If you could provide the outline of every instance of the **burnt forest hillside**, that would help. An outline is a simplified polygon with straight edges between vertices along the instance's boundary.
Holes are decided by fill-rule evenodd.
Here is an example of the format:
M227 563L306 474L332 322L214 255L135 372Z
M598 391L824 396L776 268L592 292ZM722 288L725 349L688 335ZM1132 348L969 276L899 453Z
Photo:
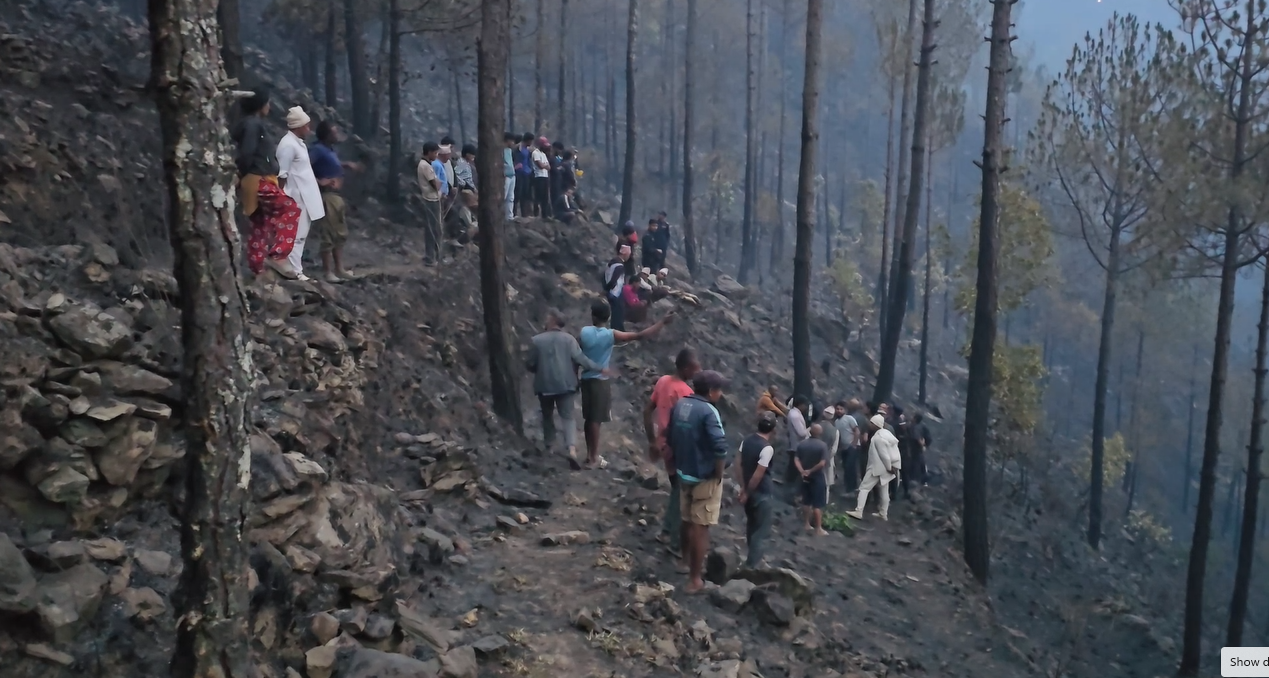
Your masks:
M1182 620L1184 553L1159 524L1124 521L1096 552L1084 543L1085 473L1070 437L1047 431L1024 453L993 456L989 471L993 578L985 587L967 570L961 544L961 441L967 375L954 322L930 359L927 401L943 418L932 425L931 482L913 499L892 504L890 522L846 520L855 496L832 491L833 533L821 538L805 532L795 506L779 503L769 569L743 570L744 514L729 491L709 557L710 590L690 597L656 535L669 488L664 469L647 458L640 414L648 392L684 345L732 381L719 410L733 445L752 427L754 401L769 383L794 390L788 290L774 274L762 286L737 284L728 265L706 262L693 281L679 252L671 252L671 294L651 307L649 317L676 316L656 338L616 348L612 423L604 428L606 470L575 471L564 456L545 450L531 380L520 380L527 428L522 436L491 411L477 244L450 240L440 265L423 265L417 205L390 207L374 187L388 153L384 140L355 137L339 151L373 167L351 181L349 261L359 278L339 286L262 275L244 283L254 366L250 407L250 661L258 678L578 677L842 678L931 677L1161 678L1175 673ZM179 517L193 454L186 448L179 291L167 234L158 115L147 88L149 29L114 4L19 0L0 4L0 675L4 678L117 678L167 675L175 644L177 588L182 572ZM572 333L587 323L620 208L615 185L597 168L585 192L584 220L569 226L545 219L509 222L504 231L506 289L516 366L551 307L564 310ZM817 403L870 395L877 379L876 328L847 314L831 266L813 272L810 329ZM272 85L275 126L288 106L301 105L318 117L345 120L254 50L257 77ZM914 409L920 342L906 336L899 349L895 402ZM637 194L651 204L674 192L651 170Z

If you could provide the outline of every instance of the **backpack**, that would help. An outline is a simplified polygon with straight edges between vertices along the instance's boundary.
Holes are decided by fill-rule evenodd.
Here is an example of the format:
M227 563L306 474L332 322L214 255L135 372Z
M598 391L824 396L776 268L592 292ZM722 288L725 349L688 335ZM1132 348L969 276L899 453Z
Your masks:
M607 298L609 294L614 281L610 279L609 272L613 270L614 265L619 264L625 265L618 259L613 259L607 263L601 271L600 278L601 289ZM617 293L620 294L620 289Z

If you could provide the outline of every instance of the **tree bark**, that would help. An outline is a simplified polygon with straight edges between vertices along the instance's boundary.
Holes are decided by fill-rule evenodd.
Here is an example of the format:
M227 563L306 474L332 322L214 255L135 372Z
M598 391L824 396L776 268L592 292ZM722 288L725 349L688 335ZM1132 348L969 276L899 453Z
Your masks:
M389 34L388 75L389 105L389 157L386 180L387 201L391 204L400 204L401 198L399 175L404 163L404 145L401 114L402 103L401 88L402 66L400 18L401 12L398 0L389 0L388 9Z
M686 38L684 62L684 109L683 132L683 174L682 203L684 252L689 272L694 280L698 274L699 267L694 215L694 181L692 155L694 139L695 110L694 105L695 71L695 59L697 34L697 0L687 0Z
M1196 676L1201 662L1202 627L1204 587L1211 528L1216 475L1220 452L1224 400L1241 241L1241 216L1236 202L1229 207L1223 252L1208 406L1205 429L1204 452L1201 464L1198 500L1187 574L1182 656L1178 673L1183 676ZM1230 175L1235 185L1243 173L1247 160L1247 146L1250 129L1253 79L1258 67L1253 64L1253 44L1259 31L1254 0L1248 0L1245 22L1243 61L1234 78L1238 83L1239 91Z
M557 128L552 136L558 139L563 139L566 135L566 79L568 35L568 0L560 0L560 20L559 29L560 33L557 41L558 55Z
M795 379L794 388L795 395L813 396L812 368L810 350L809 308L811 267L815 220L815 196L816 154L819 134L818 125L823 0L807 0L804 82L802 106L801 158L799 171L796 216L797 228L794 269L792 335Z
M912 285L912 271L925 172L927 135L926 130L929 113L929 103L935 23L934 0L924 0L923 29L912 130L909 169L911 176L906 197L906 204L901 212L903 227L901 232L896 232L896 257L891 273L890 292L888 298L889 307L883 327L880 367L873 397L874 402L889 402L893 393L899 342L901 338ZM900 195L906 189L901 182ZM905 83L905 103L907 97Z
M899 245L900 229L906 222L905 210L908 199L908 187L911 159L907 154L913 137L911 123L912 67L911 52L915 38L916 30L918 0L909 0L908 21L901 38L901 52L904 70L901 95L900 132L898 151L898 167L896 173L897 182L893 216L893 224L890 228L891 239L888 265L889 274L886 280L886 294L882 312L879 317L883 353L888 324L892 307L890 299L893 295L894 273L899 263L900 249Z
M534 113L534 136L542 134L545 119L544 115L545 99L545 66L547 46L545 0L537 0L536 11L535 86Z
M982 176L975 310L970 353L964 436L963 528L965 557L970 570L979 581L985 583L989 575L990 554L987 507L987 462L998 290L998 233L1000 178L1003 168L1002 132L1005 120L1006 82L1011 64L1011 17L1014 0L992 0L993 12L985 120L985 133L981 164Z
M1088 542L1092 548L1099 549L1102 531L1104 483L1104 455L1106 407L1109 370L1112 358L1117 286L1120 263L1121 234L1119 228L1113 228L1108 249L1104 295L1094 391L1091 449Z
M242 79L244 72L244 62L241 38L241 17L239 0L219 0L216 11L222 38L221 54L226 77Z
M335 7L332 0L327 6L328 18L325 39L324 85L325 103L330 109L336 109L338 101L337 76L337 28Z
M238 267L242 245L234 217L234 165L225 112L229 99L217 88L222 75L216 0L150 0L148 5L151 40L151 87L159 110L170 235L180 302L183 356L182 391L185 395L184 429L189 456L181 518L181 550L184 566L175 600L178 626L171 673L179 678L244 678L249 675L249 631L248 550L244 535L250 474L249 405L252 399L254 370L246 327L247 303L241 288Z
M505 217L502 136L505 128L504 113L505 77L509 55L511 12L511 0L481 0L482 21L478 49L478 149L477 162L478 200L478 242L480 251L481 291L491 382L492 410L519 431L523 433L523 416L520 403L516 364L511 349L512 322L506 299L506 285L502 269L504 254L502 238Z
M785 160L787 104L788 95L787 86L789 78L785 76L785 65L787 61L790 8L790 0L784 0L781 11L780 94L780 114L776 180L776 222L773 226L773 238L770 256L769 271L773 278L777 276L777 272L784 259L786 236L783 218L784 213Z
M1230 608L1226 647L1241 647L1243 643L1243 632L1246 619L1252 569L1255 555L1256 530L1259 513L1258 499L1260 487L1263 450L1263 429L1265 418L1265 390L1267 367L1267 351L1269 340L1269 266L1266 266L1263 284L1254 375L1254 388L1243 506L1243 514L1232 598Z
M378 138L381 127L381 112L385 82L388 78L388 66L391 37L390 30L392 21L389 15L389 8L385 2L380 16L381 30L380 35L381 39L375 64L375 74L371 84L369 128L371 136Z
M315 36L311 35L304 39L300 49L300 54L304 87L308 89L315 100L320 88L320 80L318 62L318 43Z
M636 42L638 27L638 0L629 0L628 7L627 45L626 56L626 136L624 166L622 185L622 198L618 224L624 224L631 219L633 204L633 189L636 154Z
M1196 411L1197 391L1195 376L1199 362L1199 348L1197 343L1194 347L1191 371L1191 378L1189 392L1189 403L1184 472L1184 484L1182 490L1182 505L1181 510L1183 514L1188 513L1189 505L1190 490L1192 483L1192 457L1195 413Z
M933 198L932 183L932 165L933 153L931 149L927 151L926 178L925 247L925 264L922 300L922 317L920 347L918 393L918 402L924 406L927 402L927 387L929 352L930 301L933 251L931 246Z
M757 94L757 22L755 16L754 0L748 0L746 20L746 60L745 161L741 254L737 280L742 286L749 283L751 269L756 265L756 255L754 239L754 214L756 206L757 179L756 174L757 141L756 120Z
M888 307L886 300L889 281L888 276L889 266L890 224L892 211L892 190L895 172L894 163L895 84L894 78L889 81L888 102L886 156L883 209L881 228L881 252L877 284L878 323L881 329L885 327L885 316Z
M370 139L373 133L370 111L370 95L363 33L361 19L357 11L357 0L344 0L345 44L348 57L348 65L352 104L354 132L364 139Z
M461 153L461 146L466 142L465 115L462 96L461 81L459 74L459 66L456 60L451 71L457 116L458 140L458 148L454 149L456 154Z
M1144 330L1139 328L1138 333L1138 341L1135 373L1130 414L1129 431L1133 454L1126 473L1127 488L1127 499L1125 511L1125 519L1131 514L1134 504L1140 467L1140 457L1141 451L1140 438L1137 426L1139 410L1139 400L1145 336Z

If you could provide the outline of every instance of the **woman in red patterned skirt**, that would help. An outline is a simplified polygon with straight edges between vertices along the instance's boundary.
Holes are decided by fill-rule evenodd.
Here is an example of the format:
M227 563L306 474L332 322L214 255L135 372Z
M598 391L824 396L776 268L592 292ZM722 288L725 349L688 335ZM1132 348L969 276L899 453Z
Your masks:
M248 264L253 273L260 274L266 265L285 278L295 279L297 275L287 260L295 241L301 210L294 200L283 192L278 183L277 176L279 169L275 153L277 143L270 133L265 119L270 109L268 94L262 90L242 101L243 119L233 128L232 135L238 146L236 162L240 177L240 188L243 211L252 224L252 231L248 240Z

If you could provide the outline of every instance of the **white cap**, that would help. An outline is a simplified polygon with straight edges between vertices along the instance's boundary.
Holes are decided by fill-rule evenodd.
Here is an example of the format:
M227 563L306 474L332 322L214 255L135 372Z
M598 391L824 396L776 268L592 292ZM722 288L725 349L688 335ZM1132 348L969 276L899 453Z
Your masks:
M296 106L288 110L286 118L288 129L294 130L309 124L311 119L300 106Z

